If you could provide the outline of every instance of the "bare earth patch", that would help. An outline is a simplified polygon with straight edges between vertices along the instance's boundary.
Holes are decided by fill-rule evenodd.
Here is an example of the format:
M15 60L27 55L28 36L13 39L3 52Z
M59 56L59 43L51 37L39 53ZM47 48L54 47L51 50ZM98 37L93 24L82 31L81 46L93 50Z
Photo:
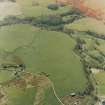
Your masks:
M96 74L103 71L104 70L93 68L91 68L91 72L94 74Z
M18 4L14 3L7 1L9 2L0 2L0 20L1 20L7 16L16 15L14 16L18 15L21 15L22 14L20 8Z

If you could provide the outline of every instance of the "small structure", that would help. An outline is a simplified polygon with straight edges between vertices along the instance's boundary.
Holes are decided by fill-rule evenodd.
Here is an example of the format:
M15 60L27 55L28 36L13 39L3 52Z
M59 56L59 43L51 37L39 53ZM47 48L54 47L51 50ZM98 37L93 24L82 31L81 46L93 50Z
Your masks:
M93 74L96 74L103 71L102 69L92 68L90 69Z
M76 93L71 93L70 96L74 97L75 95L76 97Z

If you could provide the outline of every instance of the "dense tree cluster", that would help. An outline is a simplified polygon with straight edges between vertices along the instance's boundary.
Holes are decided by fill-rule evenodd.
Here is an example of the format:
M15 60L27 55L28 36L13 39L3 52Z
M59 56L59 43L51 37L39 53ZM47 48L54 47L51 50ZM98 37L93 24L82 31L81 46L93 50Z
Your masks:
M48 5L48 9L55 10L59 9L59 5L55 3L50 4Z

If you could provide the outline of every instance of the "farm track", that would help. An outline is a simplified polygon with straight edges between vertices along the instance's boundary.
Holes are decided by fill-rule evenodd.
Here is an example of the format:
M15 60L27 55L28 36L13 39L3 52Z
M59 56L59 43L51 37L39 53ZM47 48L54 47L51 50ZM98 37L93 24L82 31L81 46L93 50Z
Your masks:
M61 105L65 105L61 100L59 97L59 96L56 91L54 84L49 78L50 77L45 77L45 81L42 82L44 83L40 82L38 87L37 92L35 99L34 105L43 105L41 103L44 99L43 95L44 97L44 89L48 88L49 87L51 87L56 98ZM50 86L48 86L48 85L49 85Z
M51 86L53 90L53 92L55 96L59 103L61 103L61 105L65 105L61 100L56 92L53 82L51 82Z

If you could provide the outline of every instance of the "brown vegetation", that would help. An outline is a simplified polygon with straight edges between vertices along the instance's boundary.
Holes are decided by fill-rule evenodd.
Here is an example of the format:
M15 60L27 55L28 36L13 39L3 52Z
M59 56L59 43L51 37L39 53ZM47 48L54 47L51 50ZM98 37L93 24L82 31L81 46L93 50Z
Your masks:
M56 2L60 4L71 5L73 6L73 8L77 9L81 12L86 16L92 17L98 19L99 20L103 20L104 19L103 14L104 14L102 10L100 9L93 8L88 5L83 1L85 0L56 0Z

